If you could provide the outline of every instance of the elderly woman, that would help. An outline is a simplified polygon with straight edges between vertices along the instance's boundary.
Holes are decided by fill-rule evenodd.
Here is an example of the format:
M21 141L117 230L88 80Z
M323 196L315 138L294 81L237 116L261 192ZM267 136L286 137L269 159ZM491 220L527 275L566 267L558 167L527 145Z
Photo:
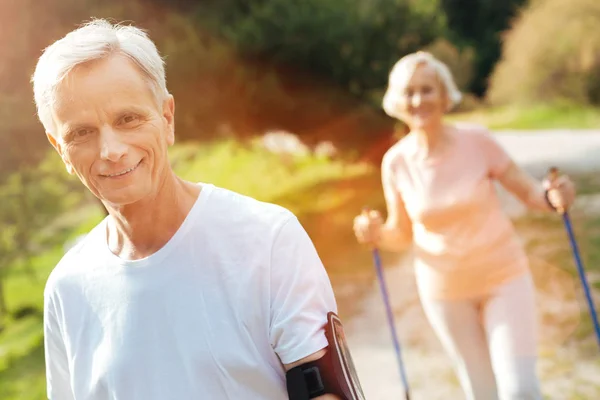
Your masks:
M417 284L422 306L431 325L452 360L461 385L468 399L491 400L542 399L536 371L536 342L534 288L526 254L508 217L503 212L493 184L496 180L531 209L547 211L568 207L574 201L574 185L565 175L551 182L538 182L516 165L488 131L482 127L450 125L444 122L444 114L460 101L461 95L447 66L428 53L418 52L401 58L390 72L388 89L382 102L386 114L406 122L410 133L389 149L382 161L382 182L388 216L385 223L377 210L357 216L353 222L357 241L391 251L401 251L413 243Z

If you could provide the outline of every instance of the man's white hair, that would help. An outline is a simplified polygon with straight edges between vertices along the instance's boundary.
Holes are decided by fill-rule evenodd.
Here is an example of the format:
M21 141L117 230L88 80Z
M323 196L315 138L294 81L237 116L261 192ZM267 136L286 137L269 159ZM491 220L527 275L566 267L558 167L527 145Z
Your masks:
M32 78L34 95L38 116L46 131L55 136L52 110L56 102L57 89L66 76L77 66L118 53L126 56L138 66L148 81L160 105L168 94L166 84L164 63L154 43L150 40L145 31L136 27L117 24L113 24L103 19L94 19L71 32L45 49L38 62Z
M401 115L398 108L399 97L402 96L401 89L406 85L418 66L424 65L431 66L435 71L441 83L448 100L448 110L457 105L462 100L462 95L457 86L450 70L444 63L436 58L430 53L423 51L409 54L401 58L393 67L389 75L389 81L388 88L383 99L383 109L389 116L400 119Z

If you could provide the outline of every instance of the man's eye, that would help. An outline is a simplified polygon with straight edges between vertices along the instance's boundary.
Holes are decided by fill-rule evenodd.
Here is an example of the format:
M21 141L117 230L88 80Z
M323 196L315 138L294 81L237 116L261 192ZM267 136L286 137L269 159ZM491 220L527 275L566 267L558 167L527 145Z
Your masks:
M134 115L125 115L125 116L121 118L121 123L124 124L128 124L136 121L139 119L138 116Z
M76 138L82 138L90 134L91 132L91 130L86 128L82 128L75 131L73 135Z

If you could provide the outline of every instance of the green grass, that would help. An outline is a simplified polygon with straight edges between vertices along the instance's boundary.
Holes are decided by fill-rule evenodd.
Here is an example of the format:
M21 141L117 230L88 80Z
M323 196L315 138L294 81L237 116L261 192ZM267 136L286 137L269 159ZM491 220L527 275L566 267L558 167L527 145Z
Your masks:
M0 399L7 400L41 400L46 398L46 391L44 367L44 353L43 344L41 341L30 348L27 354L13 361L10 368L0 371Z
M596 107L568 104L540 104L532 106L508 106L493 108L482 108L470 112L449 114L448 121L461 121L482 124L493 130L502 130L506 129L523 130L564 129L600 129L600 107Z
M27 354L32 347L39 343L42 337L42 333L39 329L41 321L41 316L32 315L18 321L18 323L11 324L9 328L2 332L2 345L0 351L3 356L0 360L3 362L0 365L0 371L7 369L11 361Z

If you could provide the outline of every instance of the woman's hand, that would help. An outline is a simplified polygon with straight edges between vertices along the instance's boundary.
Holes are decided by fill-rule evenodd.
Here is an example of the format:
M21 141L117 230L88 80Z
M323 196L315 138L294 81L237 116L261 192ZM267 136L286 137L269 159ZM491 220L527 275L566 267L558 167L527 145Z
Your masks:
M575 200L576 194L575 186L574 184L567 175L558 175L558 171L556 169L552 169L547 179L544 180L543 185L546 192L546 197L551 206L555 209L560 212L568 210L571 207Z
M383 218L379 212L375 210L368 211L365 211L354 218L354 224L353 226L355 235L359 243L377 246L381 240L382 228L384 224Z

